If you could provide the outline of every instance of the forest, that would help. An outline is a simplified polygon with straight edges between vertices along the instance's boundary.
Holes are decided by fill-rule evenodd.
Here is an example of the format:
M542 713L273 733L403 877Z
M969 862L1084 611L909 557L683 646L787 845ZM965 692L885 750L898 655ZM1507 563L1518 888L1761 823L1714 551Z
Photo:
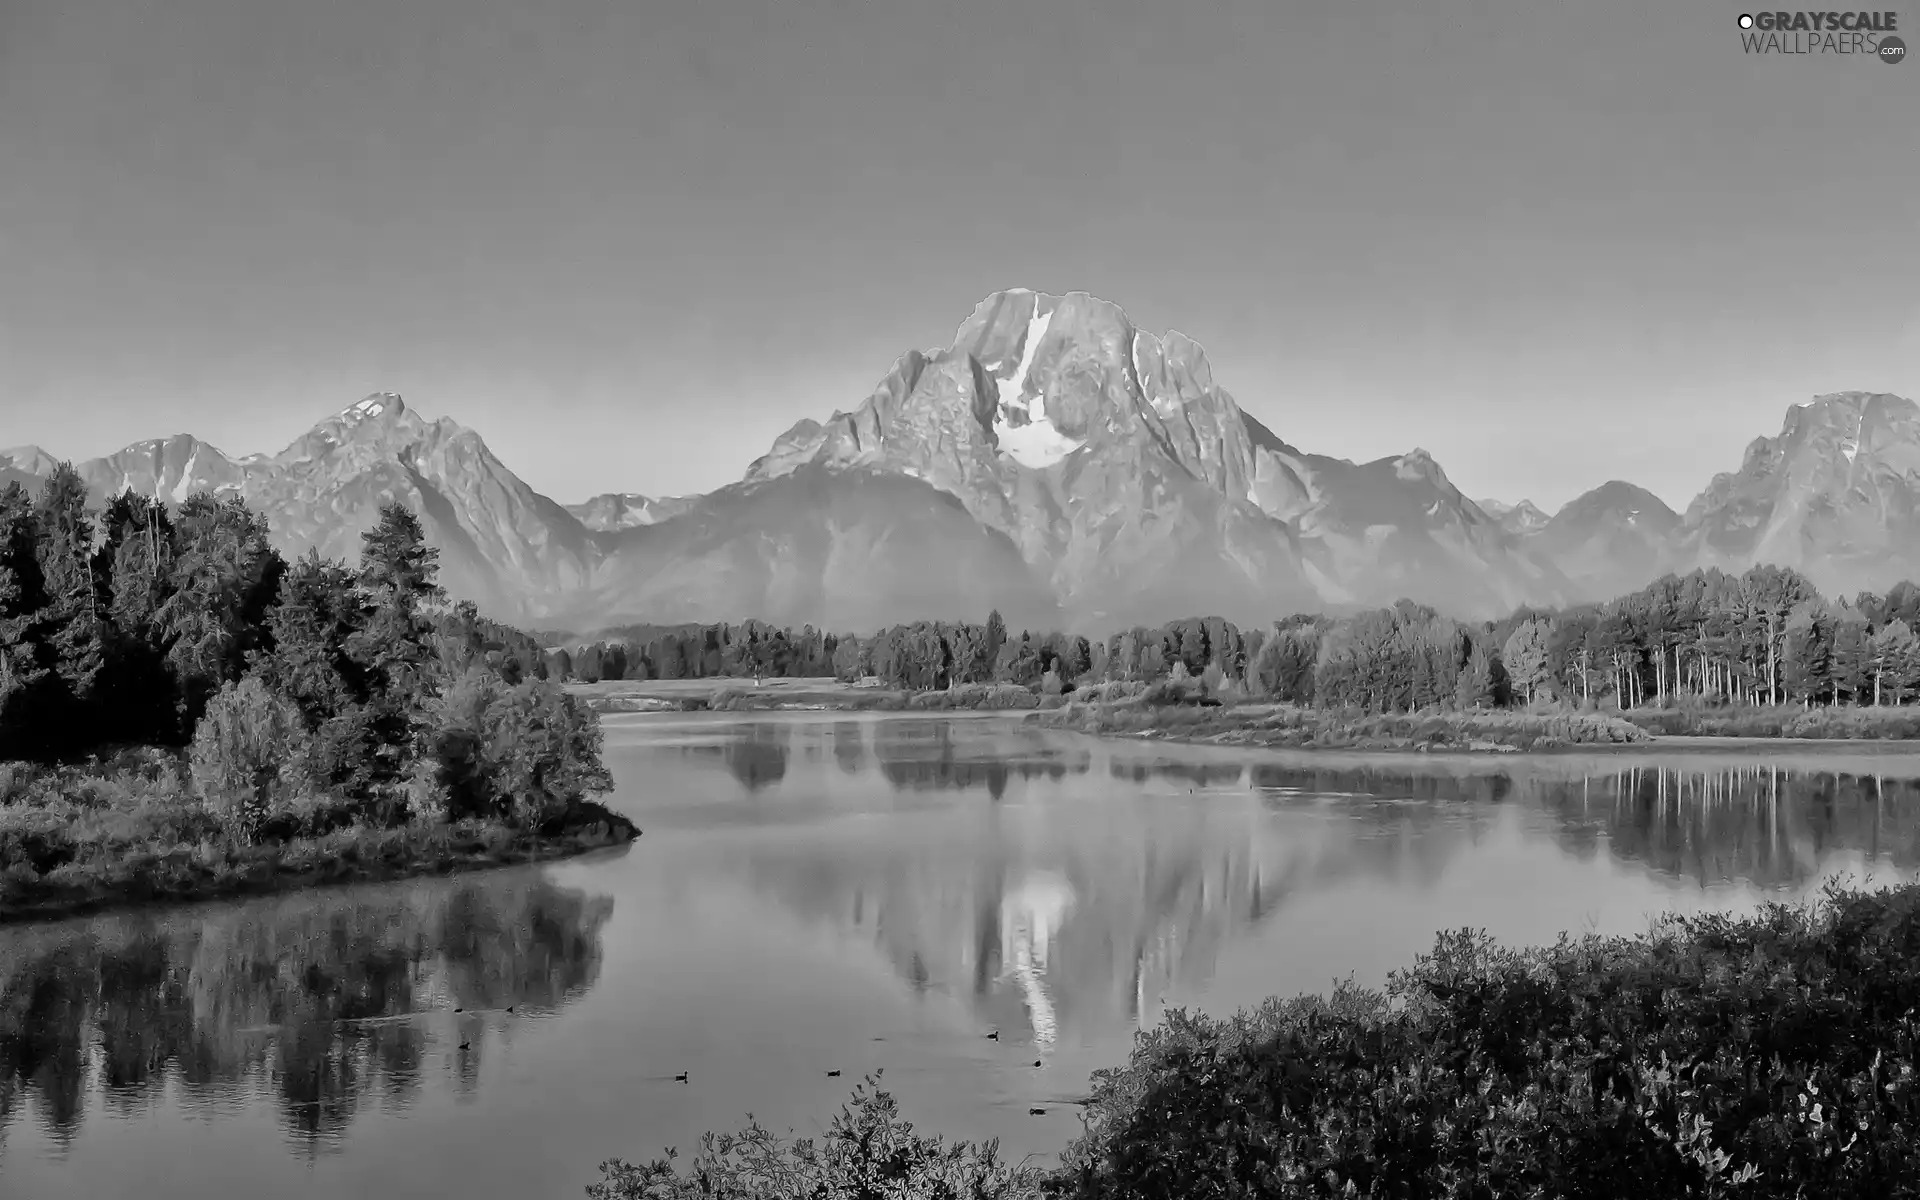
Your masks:
M15 483L0 493L0 915L126 898L261 889L283 875L337 877L371 854L364 875L539 853L550 838L596 843L630 836L631 825L588 799L610 788L597 717L545 676L545 664L532 638L483 619L470 604L450 604L436 582L437 558L410 509L387 503L365 535L357 568L310 554L289 563L271 546L267 525L237 497L191 496L176 508L124 493L95 514L79 476L63 466L32 496Z

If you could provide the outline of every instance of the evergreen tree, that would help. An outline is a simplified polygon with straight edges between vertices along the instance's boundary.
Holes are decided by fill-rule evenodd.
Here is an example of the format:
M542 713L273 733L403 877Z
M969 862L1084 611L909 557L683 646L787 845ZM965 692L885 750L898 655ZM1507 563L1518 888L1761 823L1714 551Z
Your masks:
M0 758L37 756L49 749L43 723L51 707L48 692L54 681L45 646L39 639L38 618L48 604L37 552L35 511L31 500L17 482L0 491Z
M369 681L368 726L373 742L372 779L376 785L398 782L426 729L425 705L436 676L437 656L430 647L434 626L424 607L445 597L435 580L438 552L426 543L416 516L402 504L383 503L375 526L363 535L362 559L357 580L363 599L361 623L347 641L347 654Z
M266 620L287 565L270 543L266 524L237 497L217 499L203 492L189 497L175 517L177 544L168 594L155 613L185 723L195 722L212 693L223 683L239 680L251 655L271 648Z
M95 688L105 663L106 634L101 591L93 566L94 525L88 511L86 487L70 463L61 463L45 481L36 502L37 555L46 604L39 618L40 634L50 657L49 664L62 685L65 719L59 722L64 733L81 734L68 725L88 719L86 710L97 702Z

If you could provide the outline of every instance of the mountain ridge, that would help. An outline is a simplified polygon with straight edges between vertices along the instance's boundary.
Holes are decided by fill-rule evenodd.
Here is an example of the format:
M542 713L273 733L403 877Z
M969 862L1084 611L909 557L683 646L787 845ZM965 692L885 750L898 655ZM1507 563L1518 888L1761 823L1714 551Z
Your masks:
M1789 407L1778 435L1754 438L1736 470L1716 473L1682 515L1639 486L1611 479L1548 515L1531 503L1468 499L1422 448L1358 463L1301 449L1238 406L1193 338L1137 329L1118 306L1079 291L1056 296L1016 288L983 299L945 348L908 350L861 403L820 420L803 416L751 462L739 482L692 497L613 492L564 506L525 484L469 429L448 418L426 419L393 393L375 393L320 421L277 453L236 457L188 434L147 440L75 466L97 499L129 489L176 503L195 491L242 495L266 517L283 552L351 557L382 499L400 499L419 511L450 591L511 619L541 624L755 617L798 623L886 623L1001 604L1038 619L1144 624L1195 611L1262 621L1291 611L1386 604L1404 596L1470 617L1611 597L1672 571L1770 561L1804 570L1825 588L1920 574L1920 405L1889 393L1829 392ZM44 478L55 462L42 448L0 450L0 484Z

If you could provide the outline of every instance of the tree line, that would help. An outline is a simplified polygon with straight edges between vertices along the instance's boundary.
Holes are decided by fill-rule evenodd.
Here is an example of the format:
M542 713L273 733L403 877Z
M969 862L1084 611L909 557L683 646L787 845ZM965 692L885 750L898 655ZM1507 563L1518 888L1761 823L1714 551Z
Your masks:
M765 676L871 678L888 687L923 691L975 683L1008 683L1064 692L1091 682L1156 680L1208 674L1251 697L1396 713L1437 706L1492 707L1549 702L1588 706L1646 707L1684 698L1705 704L1900 705L1920 697L1920 587L1902 582L1885 593L1830 599L1792 569L1761 565L1737 575L1713 569L1667 577L1612 601L1557 610L1526 608L1498 622L1460 621L1413 601L1342 616L1295 614L1264 628L1244 629L1216 616L1121 629L1101 639L1065 632L1010 631L996 611L985 623L924 622L896 625L865 636L759 623L625 627L593 643L546 650L545 665L556 677L586 680Z
M33 495L16 483L0 492L0 757L53 761L130 744L191 747L195 780L250 836L304 804L306 823L328 825L429 816L544 820L607 782L593 716L548 681L543 648L529 635L482 618L470 603L448 604L436 581L438 556L407 507L383 504L355 567L310 553L289 563L271 544L267 524L238 497L196 494L174 508L127 491L94 513L79 475L62 464Z

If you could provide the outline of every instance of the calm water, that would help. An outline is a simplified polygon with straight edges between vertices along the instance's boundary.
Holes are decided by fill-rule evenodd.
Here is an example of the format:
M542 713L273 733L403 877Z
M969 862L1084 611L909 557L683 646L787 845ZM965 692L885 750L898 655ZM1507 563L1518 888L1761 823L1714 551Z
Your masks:
M909 1117L953 1135L998 1136L1015 1156L1053 1151L1079 1130L1075 1107L1091 1070L1123 1060L1133 1031L1173 1004L1220 1012L1350 976L1373 983L1430 947L1436 929L1473 925L1515 942L1571 931L1640 932L1655 911L1747 908L1764 896L1799 896L1836 873L1906 876L1920 860L1920 757L1838 754L1771 760L1705 755L1485 760L1317 757L1106 743L1026 729L1007 719L776 717L611 717L607 737L621 806L646 829L635 847L559 866L0 930L0 1195L7 1197L578 1197L604 1156L644 1157L754 1114L776 1129L817 1132L861 1074L880 1067Z

